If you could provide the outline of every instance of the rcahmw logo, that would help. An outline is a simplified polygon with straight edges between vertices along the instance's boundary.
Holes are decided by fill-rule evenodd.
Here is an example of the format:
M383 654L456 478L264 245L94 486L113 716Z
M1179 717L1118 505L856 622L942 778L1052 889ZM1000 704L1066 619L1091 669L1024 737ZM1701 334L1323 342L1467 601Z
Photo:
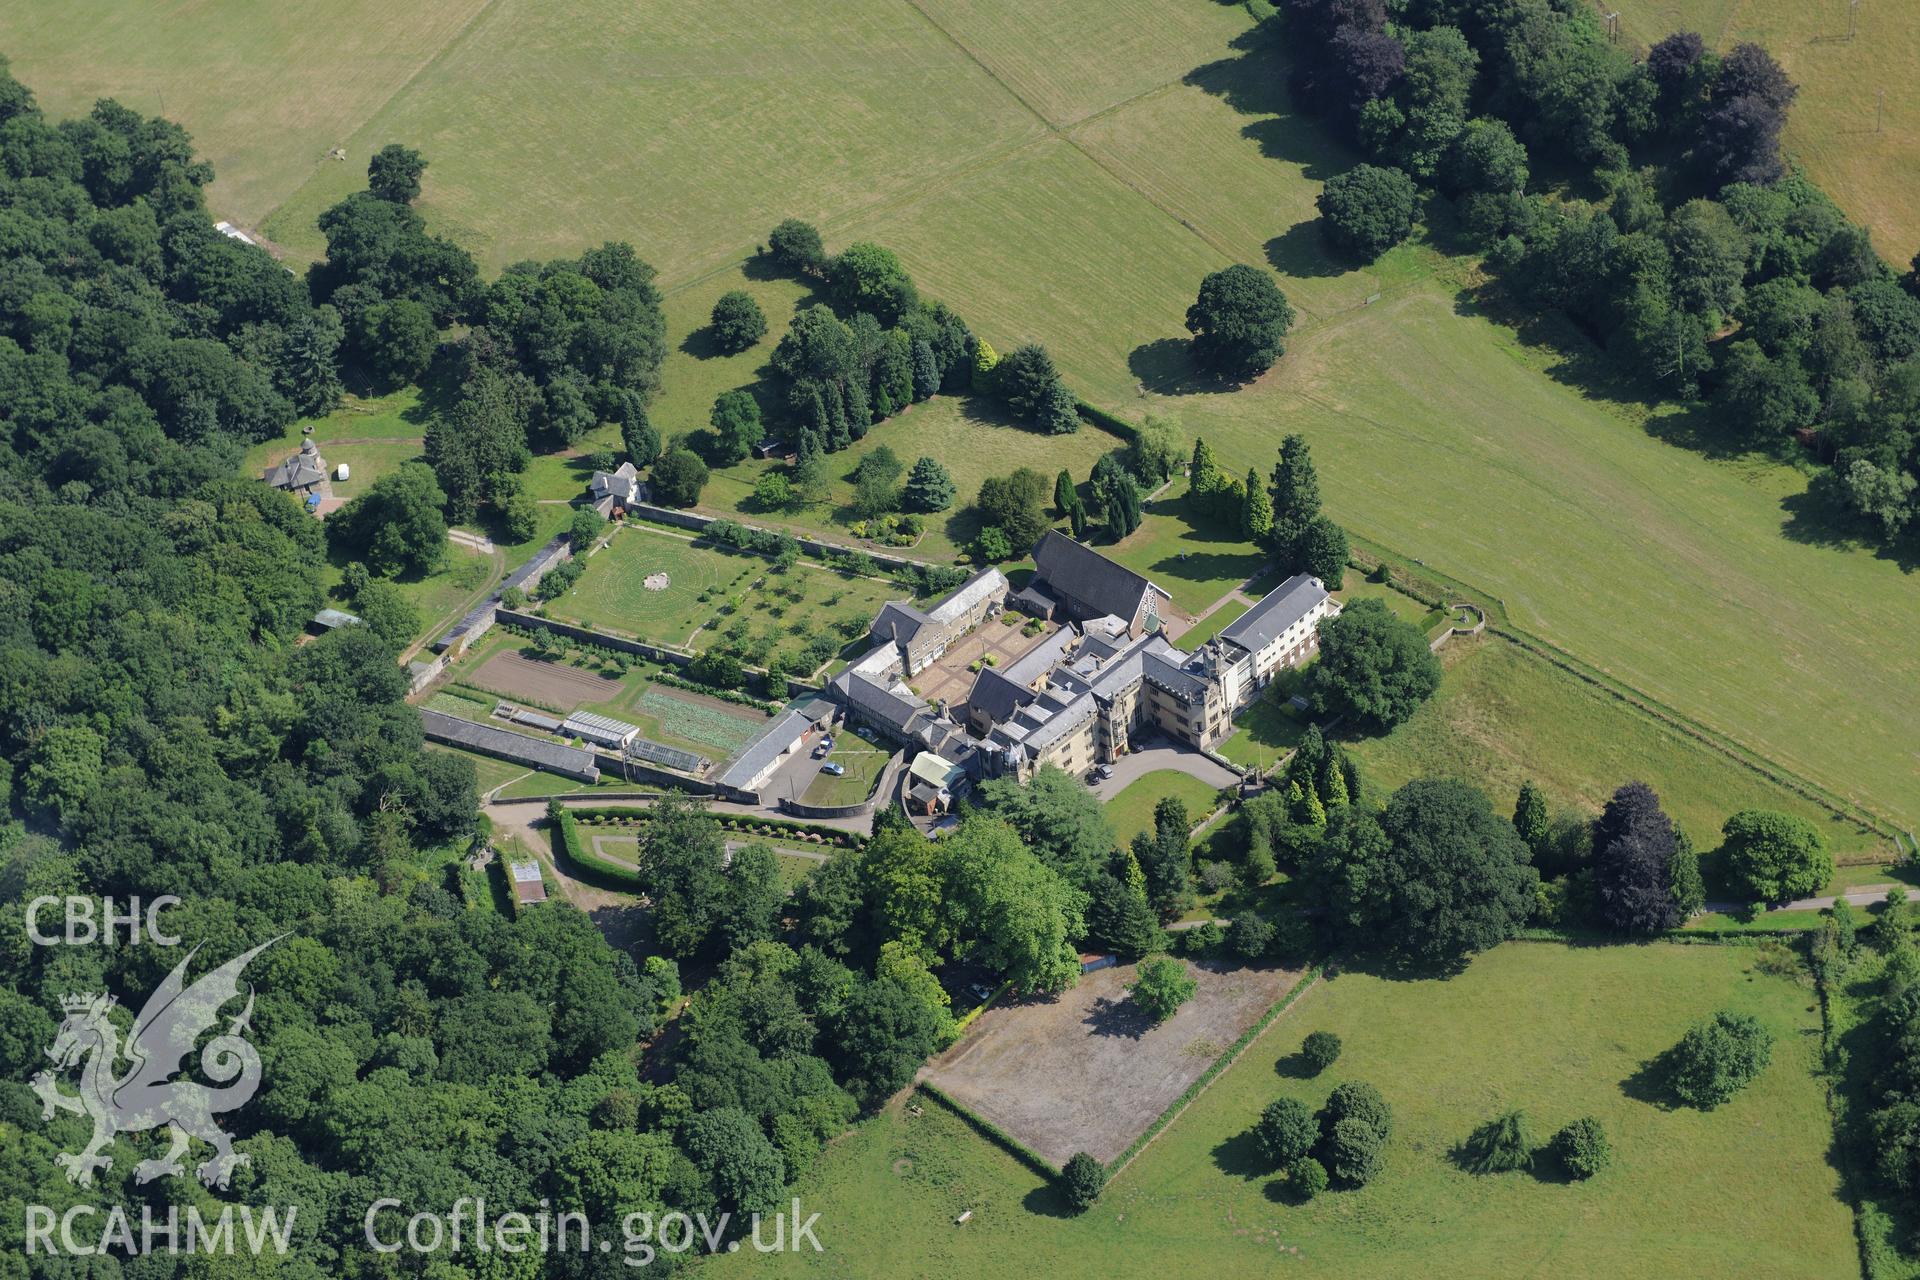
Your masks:
M117 1136L166 1129L170 1143L164 1153L134 1166L136 1184L186 1173L183 1158L196 1138L213 1151L193 1172L209 1188L227 1189L234 1169L249 1163L214 1117L246 1105L260 1088L261 1059L246 1037L254 1004L252 986L245 988L245 1005L219 1028L221 1007L242 997L241 973L276 937L187 983L187 971L199 948L190 951L146 1000L124 1037L112 1019L115 997L105 993L72 993L60 998L63 1019L47 1052L54 1066L35 1075L30 1083L47 1121L63 1111L84 1116L93 1124L90 1139L77 1151L56 1153L55 1160L72 1184L91 1187L97 1171L112 1170L113 1158L105 1153ZM183 1221L172 1207L157 1221L150 1208L142 1211L138 1229L124 1208L78 1205L58 1215L48 1206L26 1206L27 1252L233 1252L236 1247L284 1252L296 1211L237 1206L243 1229L233 1231L234 1206L226 1206L210 1220L190 1205ZM117 913L106 903L107 929L126 924L134 941L144 930L163 946L179 942L159 932L156 912L170 899L158 899L144 915L136 905ZM99 936L88 914L76 915L75 902L91 904L91 898L67 900L67 933L79 945ZM196 1054L199 1073L212 1083L176 1077L204 1035L217 1031ZM62 1088L62 1075L78 1071L73 1093ZM45 946L67 940L47 934Z

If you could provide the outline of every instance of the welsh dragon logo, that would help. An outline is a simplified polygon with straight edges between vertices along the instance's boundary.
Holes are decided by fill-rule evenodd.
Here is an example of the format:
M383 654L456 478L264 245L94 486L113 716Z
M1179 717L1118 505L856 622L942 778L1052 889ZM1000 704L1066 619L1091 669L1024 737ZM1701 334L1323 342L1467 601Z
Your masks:
M40 1071L30 1084L43 1103L43 1119L51 1119L57 1110L86 1114L93 1122L92 1138L79 1153L62 1152L55 1157L69 1181L91 1187L95 1170L111 1170L112 1157L101 1154L117 1133L137 1133L168 1126L172 1143L163 1157L141 1161L135 1168L136 1183L181 1174L190 1136L214 1147L214 1157L196 1167L197 1176L206 1186L226 1189L234 1168L249 1163L249 1156L234 1153L229 1136L213 1121L215 1114L243 1107L258 1090L262 1069L258 1051L244 1038L254 1005L249 985L246 1004L224 1032L207 1041L199 1055L200 1070L220 1088L173 1078L204 1033L214 1028L221 1006L241 995L239 976L252 959L280 939L272 939L186 984L185 975L196 946L152 993L135 1019L124 1048L109 1013L115 1002L111 995L78 994L62 997L63 1021L48 1054L60 1072L80 1066L78 1093L62 1093L55 1071Z

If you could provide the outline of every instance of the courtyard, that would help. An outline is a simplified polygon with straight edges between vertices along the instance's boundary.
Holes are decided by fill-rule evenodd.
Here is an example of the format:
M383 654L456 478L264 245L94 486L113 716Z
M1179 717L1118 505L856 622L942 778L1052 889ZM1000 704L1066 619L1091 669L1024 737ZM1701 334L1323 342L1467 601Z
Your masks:
M943 656L912 677L912 688L930 703L945 703L950 706L964 703L974 683L979 664L1003 669L1044 642L1058 627L1048 623L1030 636L1023 629L1029 620L1021 615L1006 613L983 623L954 643Z

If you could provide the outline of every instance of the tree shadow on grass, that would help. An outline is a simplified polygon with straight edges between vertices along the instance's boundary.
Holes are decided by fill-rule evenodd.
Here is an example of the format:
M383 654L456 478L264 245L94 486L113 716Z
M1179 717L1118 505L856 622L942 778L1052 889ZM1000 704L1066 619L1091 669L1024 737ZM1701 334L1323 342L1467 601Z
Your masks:
M1026 1194L1022 1201L1022 1208L1035 1215L1069 1220L1080 1215L1068 1202L1053 1181L1049 1179L1041 1182Z
M1274 1177L1264 1185L1263 1192L1267 1200L1273 1203L1298 1207L1309 1203L1312 1198L1302 1192L1286 1177Z
M1299 165L1304 177L1321 182L1351 167L1359 158L1332 135L1323 123L1296 109L1288 87L1290 64L1265 23L1233 41L1238 55L1197 66L1183 78L1183 83L1219 98L1239 114L1262 117L1244 124L1241 133L1258 145L1263 157Z
M1320 231L1318 218L1301 220L1281 235L1267 241L1265 247L1267 261L1274 270L1282 275L1298 279L1338 277L1355 268L1335 259L1328 250Z
M1220 388L1220 384L1202 374L1192 361L1190 340L1168 336L1152 340L1135 347L1128 357L1129 369L1137 380L1150 391L1165 395L1192 394Z
M1256 572L1265 561L1259 553L1189 552L1183 555L1177 552L1158 559L1149 566L1153 573L1164 577L1203 582L1230 579L1236 584Z
M1829 471L1814 478L1805 491L1782 498L1781 506L1786 515L1781 532L1791 541L1823 548L1869 552L1879 559L1892 561L1904 573L1920 572L1920 532L1910 532L1897 542L1888 543L1876 536L1879 530L1847 505L1837 476Z
M1269 1176L1273 1171L1262 1151L1253 1131L1250 1127L1218 1143L1211 1152L1216 1167L1224 1174L1250 1181Z
M1454 977L1464 972L1473 957L1470 955L1434 961L1422 960L1390 954L1366 953L1343 958L1342 966L1347 972L1360 973L1389 981L1439 981Z
M1095 1035L1139 1040L1154 1026L1153 1020L1130 999L1122 1000L1101 997L1095 1000L1083 1022Z
M1636 1071L1620 1083L1621 1092L1628 1098L1654 1106L1663 1111L1678 1111L1683 1105L1672 1091L1670 1057L1666 1051L1642 1063Z
M679 345L679 350L697 359L704 360L730 354L721 350L711 325L701 325L691 330Z
M1319 1068L1315 1067L1302 1050L1280 1057L1274 1064L1275 1073L1284 1079L1306 1080L1315 1078L1321 1073Z

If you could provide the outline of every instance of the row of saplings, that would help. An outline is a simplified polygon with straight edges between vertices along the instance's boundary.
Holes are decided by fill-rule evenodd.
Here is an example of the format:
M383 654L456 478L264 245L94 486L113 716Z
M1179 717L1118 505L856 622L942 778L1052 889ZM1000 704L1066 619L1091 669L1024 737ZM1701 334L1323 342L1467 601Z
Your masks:
M1296 1098L1282 1097L1267 1105L1252 1131L1254 1143L1269 1166L1283 1175L1287 1190L1299 1202L1310 1200L1332 1186L1359 1188L1380 1174L1392 1128L1392 1109L1375 1086L1357 1080L1338 1084L1317 1113ZM1722 1010L1692 1029L1657 1063L1657 1073L1677 1101L1708 1111L1728 1101L1765 1068L1771 1058L1772 1034L1751 1016ZM1557 1169L1573 1182L1592 1178L1611 1165L1615 1153L1599 1119L1585 1115L1566 1124L1541 1149L1523 1111L1510 1110L1477 1127L1457 1148L1454 1159L1470 1173L1493 1174L1542 1168ZM1084 1151L1069 1159L1055 1183L1064 1200L1076 1211L1085 1211L1104 1189L1108 1170ZM1313 1075L1322 1074L1338 1060L1343 1044L1336 1034L1320 1029L1302 1041L1301 1056Z

